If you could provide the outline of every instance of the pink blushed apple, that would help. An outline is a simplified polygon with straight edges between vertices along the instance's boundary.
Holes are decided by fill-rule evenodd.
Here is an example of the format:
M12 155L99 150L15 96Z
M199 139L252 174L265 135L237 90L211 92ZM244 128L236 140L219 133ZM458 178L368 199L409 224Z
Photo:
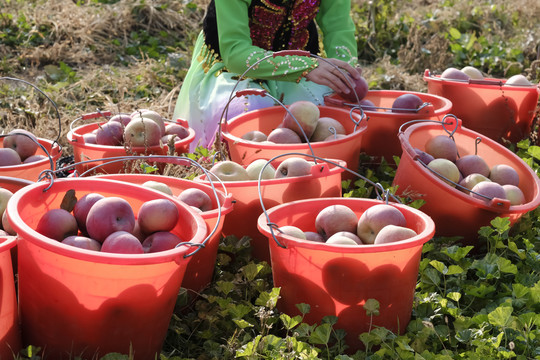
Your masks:
M506 193L502 185L492 181L482 181L475 185L471 190L470 195L475 198L488 202L495 198L502 199L506 199Z
M326 240L334 234L341 231L356 232L358 218L355 212L350 208L345 205L339 204L329 205L317 213L315 220L315 227L317 232Z
M39 145L37 137L29 131L22 129L14 129L8 133L8 136L4 137L3 142L3 148L10 148L16 151L19 155L21 161L23 161L30 156L35 154Z
M143 110L141 111L136 113L136 115L132 116L132 121L137 119L140 118L146 118L151 120L155 122L158 126L162 135L164 135L166 132L165 120L163 118L159 113L153 110Z
M364 244L373 244L377 235L381 229L388 225L406 226L406 219L399 209L389 204L376 204L365 210L361 215L357 223L356 233Z
M130 115L126 114L116 114L109 119L109 122L118 122L124 126L125 127L131 120L132 119Z
M213 206L211 197L207 193L201 189L197 188L187 188L180 193L177 197L179 200L189 205L199 209L203 212L211 210Z
M189 136L189 129L179 124L175 123L167 123L165 126L165 134L168 135L176 135L180 140L185 138Z
M154 146L159 144L162 137L162 130L156 122L147 118L136 117L132 119L124 129L124 137L125 143L129 146L139 147L146 146Z
M65 239L61 241L64 244L88 250L99 251L101 250L101 243L93 239L83 236L73 235L75 236L69 236L65 238Z
M252 130L242 135L242 139L249 141L259 142L266 141L267 139L267 135L262 132L258 130Z
M406 93L399 96L393 101L392 108L392 112L401 113L415 113L418 108L423 104L423 100L418 96L414 94L410 93Z
M311 174L312 163L303 158L299 157L290 157L281 162L276 169L275 174L275 179L283 178L287 178L299 176L305 176Z
M437 135L427 140L425 144L425 152L431 155L435 158L442 158L447 159L453 162L456 162L458 152L456 143L453 139L446 135Z
M471 174L476 173L480 174L488 178L490 171L489 165L486 162L481 156L474 154L470 154L458 158L455 162L463 177L466 177Z
M509 184L519 186L519 175L515 169L512 166L504 164L495 164L491 169L489 175L490 180L491 180L502 185Z
M142 245L140 241L134 235L129 232L125 231L117 231L108 235L104 240L101 246L101 251L110 253L131 254L143 254L144 250Z
M336 240L335 238L343 237L346 238L353 240L356 244L362 245L363 243L361 239L356 235L356 232L342 231L340 231L335 233L330 237L328 238L327 243L331 243Z
M168 199L152 199L154 200L149 200L142 204L138 212L137 221L143 234L149 234L160 231L170 231L175 227L179 219L179 212L175 203Z
M86 222L86 229L90 237L102 243L107 236L117 231L121 231L132 232L135 225L135 217L134 212L129 202L122 198L114 196L109 196L98 200L93 204L88 212Z
M305 231L304 234L307 240L315 242L324 243L325 241L325 239L318 233L314 231Z
M454 80L459 80L466 81L470 80L470 76L468 75L464 72L458 69L453 67L448 67L450 68L445 69L439 78L443 79Z
M405 240L412 238L418 234L415 231L409 228L402 226L398 226L390 224L382 228L379 232L375 238L374 243L376 245L381 244L392 243Z
M43 160L49 158L45 155L39 154L35 154L26 158L23 162L23 164L26 164L35 162Z
M38 222L36 227L36 231L45 236L58 241L61 241L69 236L78 235L78 228L76 220L72 213L60 208L55 209L51 209L44 213Z

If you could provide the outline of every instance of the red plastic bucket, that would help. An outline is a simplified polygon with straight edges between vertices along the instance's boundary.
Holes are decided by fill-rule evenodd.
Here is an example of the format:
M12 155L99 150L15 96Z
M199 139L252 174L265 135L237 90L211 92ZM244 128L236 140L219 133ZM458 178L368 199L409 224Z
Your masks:
M0 310L0 359L10 359L15 358L13 354L18 354L21 347L21 336L19 322L17 303L17 297L15 287L15 281L12 264L11 249L15 248L16 244L16 237L0 237L0 279L1 283Z
M38 138L39 145L40 143L48 153L48 154L40 147L37 148L36 155L43 155L48 157L41 160L25 164L6 166L0 166L0 176L17 178L30 180L31 181L38 181L40 173L45 170L53 170L56 168L56 162L60 157L62 153L62 150L59 144L50 140ZM3 138L0 138L0 147L3 147ZM53 168L51 169L51 160L52 158Z
M171 189L174 196L176 197L183 191L190 188L196 188L202 190L212 198L212 209L201 213L201 217L205 220L208 231L207 236L215 227L215 232L208 240L205 245L205 250L195 253L187 265L186 273L182 282L182 287L193 291L197 293L203 289L211 282L214 270L222 230L226 215L230 213L233 209L232 193L226 194L222 191L216 189L221 211L218 209L215 195L211 186L199 182L168 176L145 174L107 174L96 177L128 182L141 185L148 181L156 181L166 184Z
M270 207L299 199L325 197L341 197L341 185L342 175L346 162L339 160L335 160L340 166L333 165L322 162L313 167L311 175L286 178L261 180L261 193L259 193L259 180L225 182L226 190L231 193L235 202L233 211L227 216L223 229L224 235L234 235L240 238L247 236L251 238L251 247L253 258L270 263L270 255L267 238L261 235L257 228L257 220L262 211L261 198L265 207ZM193 180L208 184L210 184L205 175L200 175ZM214 181L214 186L221 187L220 183Z
M363 108L364 114L367 116L368 126L362 140L362 151L369 155L375 157L379 162L382 157L389 163L393 164L393 156L401 156L401 147L397 136L401 125L410 120L419 119L442 120L443 116L449 113L452 108L452 102L446 98L436 95L418 92L393 90L370 90L364 99L372 101L376 108ZM396 98L405 94L413 94L418 96L426 105L416 112L392 112L391 108ZM357 105L349 103L338 95L334 94L325 98L325 104L329 106L336 106L346 108L350 108Z
M526 198L526 204L510 206L509 200L494 199L490 202L475 198L447 184L417 161L418 157L413 148L425 149L424 145L430 139L438 135L448 135L440 123L429 122L412 125L398 135L403 149L403 153L392 184L398 186L396 194L405 195L413 199L422 199L427 202L420 209L433 218L437 228L437 236L463 236L463 243L477 245L478 230L483 226L488 226L495 217L508 217L513 225L524 213L535 209L540 203L540 181L532 169L521 159L505 147L486 136L464 127L462 122L448 117L444 122L452 125L445 126L449 131L456 130L453 136L458 147L459 155L474 154L477 138L481 139L476 153L482 157L490 167L497 164L504 164L512 166L518 173L520 178L519 186Z
M246 165L257 159L271 159L276 156L288 153L300 153L317 156L322 158L343 160L351 170L358 171L360 151L367 126L366 122L359 113L351 113L349 110L319 105L320 117L331 117L339 121L345 128L347 134L344 138L328 141L311 143L312 152L307 143L295 144L281 144L263 143L243 140L242 136L249 131L258 130L268 135L274 129L280 124L286 112L284 106L273 106L266 108L251 111L237 116L227 122L221 123L222 135L227 144L231 160L241 164ZM348 172L344 177L351 177Z
M167 144L144 147L134 147L127 149L122 146L114 146L84 143L83 134L90 133L107 121L103 121L79 126L71 129L67 134L67 138L73 149L74 161L78 165L74 168L81 173L103 163L99 161L93 161L89 163L82 163L91 160L97 160L105 158L126 156L127 155L167 155L168 151ZM189 135L185 138L179 141L175 142L175 151L177 155L189 152L189 144L195 139L195 133L193 129L189 128ZM100 172L105 173L116 173L125 172L126 163L118 162L105 165L99 168ZM87 114L82 116L80 120L89 120L112 115L109 112ZM187 122L179 119L177 123L187 127Z
M23 340L23 344L42 347L44 358L57 360L77 357L91 358L111 352L129 354L131 348L135 359L154 359L160 352L165 337L185 271L195 246L181 246L171 250L147 254L118 254L98 252L76 248L45 237L34 230L43 213L59 206L67 190L74 189L78 199L88 192L98 192L106 196L116 196L127 199L136 214L141 205L148 200L167 197L163 193L136 185L107 179L87 178L75 178L55 179L53 183L41 182L27 186L15 193L10 200L6 209L10 223L18 235L19 261L19 306ZM172 231L183 240L196 244L204 242L207 231L206 225L201 216L180 201L174 201L180 213L180 220Z
M437 75L432 75L429 70L425 70L424 79L427 83L429 93L438 95L449 99L453 103L452 113L462 120L465 127L478 132L496 141L500 142L504 138L514 143L530 136L532 125L540 95L540 85L522 86L513 86L505 85L506 79L487 78L480 80L458 81L459 80L442 79Z
M269 220L278 226L293 225L305 231L315 231L315 217L318 212L330 205L342 204L352 209L359 216L370 207L384 202L379 200L359 198L321 198L300 200L276 206L267 210L268 219L263 212L258 219L258 228L269 240L274 286L281 287L280 298L277 305L279 310L292 316L301 314L295 305L302 303L310 304L310 311L303 319L309 323L319 323L324 316L338 316L338 321L335 327L347 331L346 342L354 352L362 346L358 336L376 326L382 326L396 333L404 333L411 315L421 253L423 244L432 238L435 229L433 221L423 212L401 204L390 203L402 212L406 219L408 227L416 231L418 235L408 240L388 244L355 246L333 245L298 239L282 234L275 230L276 239L274 239L268 225ZM380 316L367 316L363 306L367 299L376 299L380 304Z

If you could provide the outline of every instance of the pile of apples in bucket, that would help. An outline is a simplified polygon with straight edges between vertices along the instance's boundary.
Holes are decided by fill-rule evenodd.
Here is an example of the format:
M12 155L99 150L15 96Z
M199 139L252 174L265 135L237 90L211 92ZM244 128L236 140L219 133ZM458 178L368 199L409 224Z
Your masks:
M318 212L314 221L315 231L305 231L293 225L287 225L277 228L282 233L299 239L328 244L340 245L365 246L392 243L409 239L417 235L415 231L407 226L406 218L400 210L390 204L382 203L371 206L358 217L352 209L345 205L340 204L330 205Z
M113 116L106 122L93 131L83 135L84 142L87 144L94 144L110 146L132 146L136 147L147 146L153 146L161 144L167 144L171 141L175 142L186 138L189 134L189 130L185 127L177 123L166 122L162 116L157 112L149 109L138 109L129 114L117 114Z
M525 203L525 197L519 186L519 174L512 166L505 164L495 164L490 168L484 159L476 154L470 154L459 157L456 142L448 135L438 135L429 139L425 144L425 151L415 148L415 152L419 155L419 160L435 173L442 175L445 179L445 183L449 186L455 187L475 198L488 201L494 198L509 200L510 205L519 205Z
M134 254L153 253L173 249L183 241L171 231L178 222L180 214L174 202L165 198L149 200L142 204L136 216L132 207L128 201L120 197L114 196L105 196L97 192L88 193L77 199L74 191L68 191L63 199L61 207L49 210L42 215L36 227L36 231L47 237L58 241L64 244L84 249L111 253ZM212 201L209 195L199 189L191 188L181 192L176 198L200 212L209 211L212 207ZM172 192L166 184L155 181L147 181L143 186L161 191L173 197ZM9 235L15 235L5 219L4 228ZM4 197L0 191L0 201Z
M46 158L46 155L36 154L36 152L39 146L37 137L29 131L22 129L14 129L7 134L3 139L3 146L0 150L0 166L11 166L25 164L42 160Z

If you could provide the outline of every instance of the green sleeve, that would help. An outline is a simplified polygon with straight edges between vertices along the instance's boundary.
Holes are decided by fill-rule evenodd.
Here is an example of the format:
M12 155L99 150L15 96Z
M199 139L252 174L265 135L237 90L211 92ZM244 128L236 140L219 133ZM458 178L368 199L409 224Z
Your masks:
M358 57L357 50L357 44L355 36L355 26L350 14L351 10L351 0L321 0L321 4L319 13L316 19L318 25L324 35L323 42L324 49L328 58L336 58L348 62L353 66L357 64Z
M273 53L252 45L249 26L248 10L251 0L215 0L217 22L219 37L220 53L226 68L231 72L241 74L260 59ZM247 77L265 80L269 79L289 81L297 81L304 75L315 67L317 63L316 59L308 56L289 55L268 58L260 63L246 74Z

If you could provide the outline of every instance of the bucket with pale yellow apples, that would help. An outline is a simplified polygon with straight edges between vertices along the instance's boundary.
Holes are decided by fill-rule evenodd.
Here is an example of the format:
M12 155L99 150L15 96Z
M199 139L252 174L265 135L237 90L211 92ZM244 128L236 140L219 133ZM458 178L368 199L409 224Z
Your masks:
M134 359L147 359L159 356L187 266L194 252L206 250L202 246L207 236L207 226L201 216L187 205L157 190L115 180L92 177L74 177L58 179L50 178L24 187L12 195L6 210L8 221L18 235L18 284L19 310L23 346L33 345L42 349L41 357L45 359L98 358L108 353L134 354ZM136 229L155 232L147 253L143 249ZM84 219L84 232L79 219Z
M401 125L411 120L420 119L442 120L442 117L451 111L453 105L451 101L441 96L420 92L396 90L369 90L359 104L366 116L368 127L363 137L361 151L372 157L374 163L380 163L383 159L390 164L394 164L393 156L401 156L401 147L397 135ZM332 94L325 97L325 105L349 109L358 107L358 103L345 99L337 94Z
M62 148L58 142L61 132L61 120L57 105L50 97L35 85L31 83L21 79L9 77L0 77L0 81L7 81L31 87L48 100L54 109L58 122L58 135L54 141L36 136L31 129L29 130L21 128L6 129L0 136L0 176L24 179L31 181L37 181L42 171L56 169L56 164L62 153Z
M435 222L438 236L459 237L463 244L478 245L478 230L483 226L488 226L495 217L507 217L513 226L523 215L540 205L540 182L538 177L528 164L510 150L487 136L466 128L462 120L451 114L447 114L443 121L420 121L407 123L400 129L399 138L403 151L392 185L397 187L396 194L415 200L423 200L422 211L431 216Z
M363 347L359 335L381 326L397 334L404 333L411 317L415 289L423 244L431 239L436 228L431 218L421 211L397 202L391 202L381 199L322 197L279 204L264 211L258 218L258 229L269 241L274 286L281 288L277 308L290 316L301 315L304 322L312 324L320 323L325 316L337 316L337 323L332 327L346 331L345 341L351 354Z
M193 180L208 186L213 179L216 187L226 187L227 192L232 194L234 202L234 208L227 216L222 229L223 235L235 235L239 240L245 237L249 239L252 257L270 263L270 252L267 238L260 233L257 228L257 219L262 211L261 203L268 207L300 199L326 197L340 197L342 192L342 175L346 168L346 163L342 160L336 159L331 162L318 161L314 156L301 153L284 153L268 160L259 159L247 164L238 163L231 160L216 161L209 171L213 176L209 179L208 174L201 174ZM219 178L222 182L215 181Z
M70 130L66 136L73 149L74 161L77 165L76 170L80 173L85 172L97 163L89 164L85 161L112 157L142 155L181 155L188 152L189 144L195 139L195 133L183 119L177 119L173 121L166 120L157 112L150 109L137 109L130 113L113 113L109 111L101 111L85 114L70 123ZM137 162L133 160L126 160L126 162L115 162L99 168L101 173L125 173L142 172ZM76 124L86 121L93 121L80 125Z
M510 141L515 143L530 136L532 130L533 120L537 111L537 106L540 95L540 84L532 84L521 73L505 79L492 78L487 76L473 67L468 66L462 69L448 68L439 75L435 75L429 69L425 70L423 78L427 83L428 93L444 97L450 100L453 104L452 113L462 120L465 127L484 135L498 142Z

